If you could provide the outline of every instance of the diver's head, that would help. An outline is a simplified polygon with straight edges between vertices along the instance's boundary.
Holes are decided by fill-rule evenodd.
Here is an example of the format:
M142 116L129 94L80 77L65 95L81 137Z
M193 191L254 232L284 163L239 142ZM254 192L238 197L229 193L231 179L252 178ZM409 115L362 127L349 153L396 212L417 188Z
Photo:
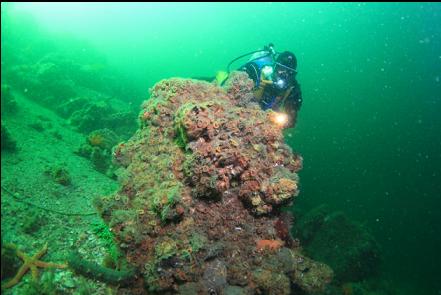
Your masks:
M275 65L275 83L278 88L283 89L287 88L294 78L297 72L297 60L294 54L288 51L286 51L279 54L276 60Z
M286 51L279 54L276 60L276 64L277 63L279 67L285 68L287 70L291 70L289 71L296 72L297 70L297 60L295 56L292 52Z

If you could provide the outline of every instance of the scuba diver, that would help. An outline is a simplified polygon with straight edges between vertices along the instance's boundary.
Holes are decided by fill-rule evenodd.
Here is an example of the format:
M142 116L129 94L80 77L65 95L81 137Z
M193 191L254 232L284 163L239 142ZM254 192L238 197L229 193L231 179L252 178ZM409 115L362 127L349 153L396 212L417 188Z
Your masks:
M222 71L218 72L215 78L194 78L197 79L211 81L215 80L218 85L222 85L227 79L230 72L231 65L237 61L247 56L251 56L248 62L237 69L243 71L247 73L250 79L254 80L254 98L263 110L270 110L274 111L273 121L279 126L291 128L295 126L298 112L302 104L302 96L300 86L296 79L297 69L297 60L295 56L292 52L286 51L279 53L275 51L274 46L272 43L260 50L250 52L242 55L232 60L227 67L227 72Z
M302 104L302 98L300 86L296 79L297 69L297 60L295 56L292 52L286 51L279 53L275 52L273 43L264 47L264 49L248 53L240 56L229 63L227 68L228 72L232 63L248 55L252 55L249 61L238 69L245 72L255 82L254 97L264 111L270 109L277 113L276 122L285 127L294 127L296 122L298 112Z

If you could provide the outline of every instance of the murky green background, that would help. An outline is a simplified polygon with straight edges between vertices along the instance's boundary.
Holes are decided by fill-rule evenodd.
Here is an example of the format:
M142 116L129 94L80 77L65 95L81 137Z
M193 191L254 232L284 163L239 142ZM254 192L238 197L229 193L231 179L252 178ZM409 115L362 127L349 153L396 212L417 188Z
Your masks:
M381 244L384 257L383 276L391 278L402 294L440 294L441 198L441 11L440 3L338 4L306 3L178 4L138 3L68 4L10 4L12 18L7 22L2 21L2 29L16 32L1 38L16 38L17 46L27 46L30 57L51 44L43 41L27 42L39 34L60 34L53 41L75 48L87 41L103 56L96 65L107 62L131 81L130 87L139 92L127 94L127 102L138 103L148 95L147 89L160 79L175 76L185 77L212 76L234 57L273 42L278 50L292 50L299 60L298 79L302 86L304 101L295 130L286 130L287 140L304 158L304 168L301 174L302 191L296 205L307 210L325 202L335 209L340 209L369 228ZM24 10L35 18L39 26L27 25L29 16L23 15ZM74 41L65 34L70 34L79 40Z

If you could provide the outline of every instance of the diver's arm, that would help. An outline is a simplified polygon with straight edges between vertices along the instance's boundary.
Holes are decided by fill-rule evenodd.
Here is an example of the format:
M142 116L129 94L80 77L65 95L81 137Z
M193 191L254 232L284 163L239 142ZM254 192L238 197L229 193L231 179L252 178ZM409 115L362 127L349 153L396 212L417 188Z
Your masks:
M303 101L301 89L300 85L295 79L293 85L294 87L290 95L290 99L295 105L296 110L300 110Z
M287 126L288 128L292 128L295 127L297 120L297 115L301 107L303 99L302 100L302 95L300 85L296 80L293 83L293 88L290 93L290 94L287 99L285 105L285 109L288 115L289 119Z

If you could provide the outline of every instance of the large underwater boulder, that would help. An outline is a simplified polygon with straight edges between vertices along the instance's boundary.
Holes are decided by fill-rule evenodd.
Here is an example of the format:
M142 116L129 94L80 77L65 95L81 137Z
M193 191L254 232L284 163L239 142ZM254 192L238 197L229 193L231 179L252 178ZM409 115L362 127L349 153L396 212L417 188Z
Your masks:
M144 103L139 117L141 126L129 141L120 144L113 150L115 162L124 168L119 175L121 186L119 192L96 201L102 216L115 234L118 243L128 262L136 268L139 274L130 288L130 293L224 294L290 294L293 288L308 293L320 291L332 279L332 271L328 266L311 260L300 253L298 244L291 242L286 234L289 223L282 223L280 208L291 203L299 191L297 171L301 169L302 158L294 153L284 142L281 127L272 121L273 112L263 111L252 100L253 82L243 73L233 73L224 88L202 81L175 78L161 81L152 88L150 98Z

